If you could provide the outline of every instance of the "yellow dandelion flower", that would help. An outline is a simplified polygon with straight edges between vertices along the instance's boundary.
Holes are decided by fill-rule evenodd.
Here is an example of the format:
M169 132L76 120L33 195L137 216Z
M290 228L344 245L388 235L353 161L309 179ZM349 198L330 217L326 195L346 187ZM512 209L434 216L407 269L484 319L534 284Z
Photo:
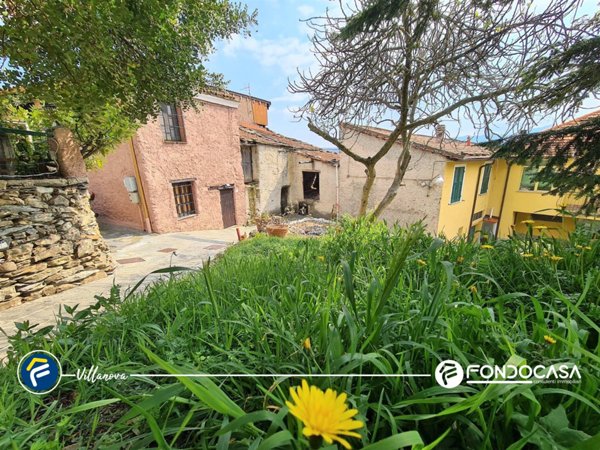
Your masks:
M557 340L552 337L548 335L546 335L545 334L544 339L547 343L552 345L556 344Z
M307 337L303 342L303 346L305 349L310 351L312 347L310 337Z
M487 244L485 244L480 246L482 247L480 248L485 249L494 249L494 246Z
M302 380L302 385L294 388L290 388L291 399L295 402L286 401L289 411L304 424L303 434L307 437L316 436L322 437L326 443L331 444L335 441L340 443L345 449L351 449L349 442L341 436L347 436L361 438L360 434L354 431L364 426L362 421L351 419L359 412L355 409L348 409L346 402L347 397L345 393L338 395L336 391L329 389L325 392L315 386L309 386L306 380Z
M464 261L464 257L462 256L458 256L456 260L458 264L459 263L462 263Z
M471 285L469 288L469 289L473 294L477 294L478 291L476 286L475 285Z
M318 260L322 262L325 261L325 257L321 255L319 257L318 255Z
M554 255L550 255L552 256L549 256L549 259L554 262L558 262L562 260L564 258L559 256Z
M592 250L592 247L590 246L585 246L584 245L583 250L588 250L588 251Z
M520 224L531 225L535 223L535 221L533 220L524 220L520 222L522 223Z
M546 230L549 228L546 226L537 226L533 227L534 229L542 231L542 230Z
M524 258L530 258L534 256L532 253L524 253L520 255Z
M584 247L582 245L578 244L574 246L578 249L583 249Z
M427 264L424 260L420 259L418 259L416 260L419 265L422 266L426 266Z

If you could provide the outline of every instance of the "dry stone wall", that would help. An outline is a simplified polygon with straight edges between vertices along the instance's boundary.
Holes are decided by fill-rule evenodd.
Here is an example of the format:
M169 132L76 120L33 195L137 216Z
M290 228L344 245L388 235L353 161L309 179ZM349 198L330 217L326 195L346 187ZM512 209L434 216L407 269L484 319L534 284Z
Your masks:
M45 296L55 294L81 284L105 277L115 268L107 245L100 235L96 219L90 207L87 178L0 180L0 310Z

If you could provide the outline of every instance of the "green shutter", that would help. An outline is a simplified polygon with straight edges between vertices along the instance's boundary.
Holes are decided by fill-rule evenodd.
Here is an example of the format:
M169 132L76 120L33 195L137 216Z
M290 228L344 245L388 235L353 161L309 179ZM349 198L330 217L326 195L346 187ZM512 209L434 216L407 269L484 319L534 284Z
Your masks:
M464 165L459 167L455 167L453 181L451 197L451 203L457 202L461 200L462 189L463 185L465 170Z
M481 187L480 192L480 194L485 194L488 192L489 186L489 182L491 170L491 164L490 166L489 164L484 166L484 170Z

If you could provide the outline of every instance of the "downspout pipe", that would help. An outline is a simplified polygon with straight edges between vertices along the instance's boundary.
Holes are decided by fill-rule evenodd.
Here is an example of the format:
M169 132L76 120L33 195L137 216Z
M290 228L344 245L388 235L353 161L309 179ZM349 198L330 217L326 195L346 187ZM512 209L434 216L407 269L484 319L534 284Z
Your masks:
M146 200L145 192L143 187L143 183L141 177L137 158L134 145L133 136L129 140L129 146L134 167L135 175L137 182L140 198L142 213L144 224L144 228L148 233L152 233L152 226L148 208Z
M336 209L336 219L339 219L339 212L340 207L339 202L339 169L340 163L338 160L336 163Z
M507 173L503 191L498 218L498 225L496 228L496 230L494 238L497 239L500 228L502 221L502 217L505 201L508 183L510 175L510 174L513 164L511 161L508 165Z
M473 222L473 216L476 208L477 198L480 187L480 183L482 170L487 164L484 164L479 167L478 172L477 180L475 188L473 200L472 205L471 214L469 220L469 225L467 231L467 236L470 232Z

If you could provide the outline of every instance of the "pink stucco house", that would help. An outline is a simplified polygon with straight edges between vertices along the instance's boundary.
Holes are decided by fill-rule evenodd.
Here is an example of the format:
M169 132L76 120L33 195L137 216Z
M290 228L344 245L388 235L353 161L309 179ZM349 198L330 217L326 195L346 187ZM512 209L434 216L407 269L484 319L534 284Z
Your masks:
M92 207L102 221L130 228L158 233L224 228L245 223L247 219L246 212L246 197L240 149L239 114L239 101L232 94L224 93L217 95L202 94L197 97L200 107L197 112L192 109L183 111L175 105L163 105L158 119L140 128L133 138L121 144L107 156L101 168L89 171L90 189L93 195Z

